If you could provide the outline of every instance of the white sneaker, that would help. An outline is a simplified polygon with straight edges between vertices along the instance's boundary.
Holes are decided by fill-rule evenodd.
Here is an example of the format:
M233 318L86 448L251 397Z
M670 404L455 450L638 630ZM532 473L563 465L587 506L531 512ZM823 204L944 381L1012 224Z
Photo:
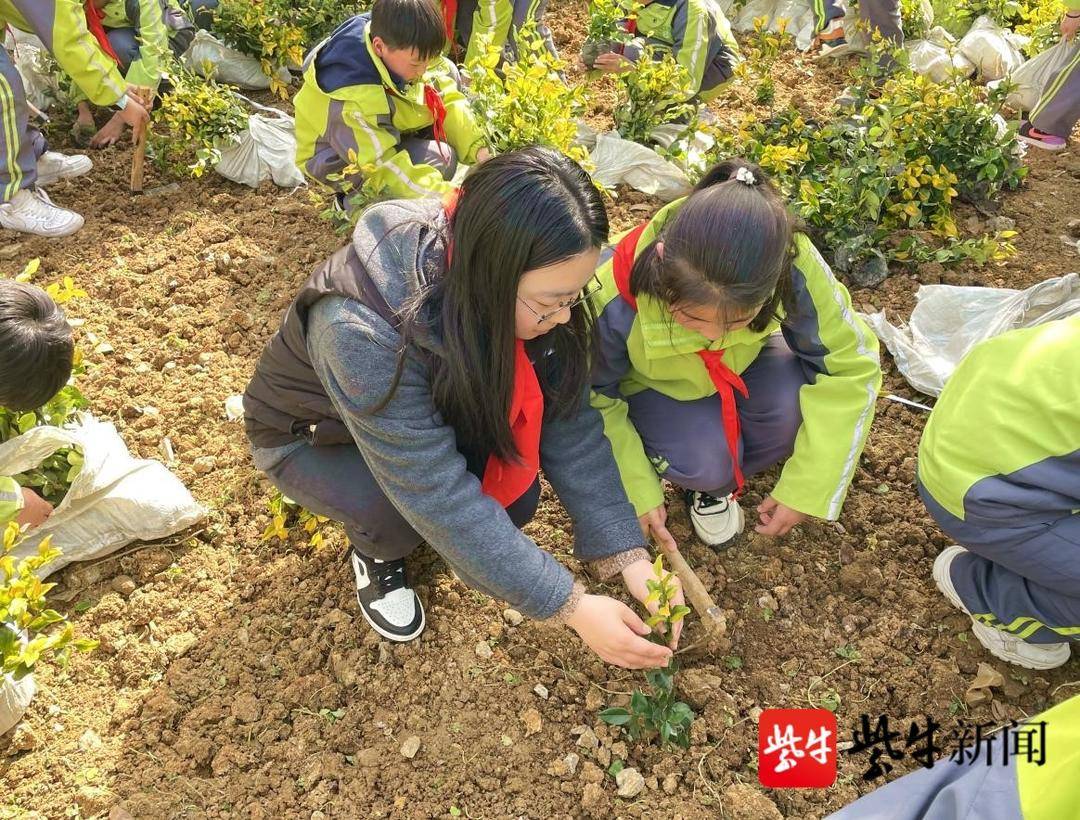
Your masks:
M406 642L419 636L424 631L426 620L422 604L418 596L408 585L404 559L385 562L363 556L351 549L350 560L355 576L357 601L364 617L376 632L391 641Z
M995 657L1029 669L1044 670L1060 667L1070 659L1071 649L1069 642L1042 644L1029 643L1007 632L992 627L972 618L972 631L981 644ZM938 588L952 604L970 617L970 613L961 600L951 580L951 564L958 556L968 551L955 545L947 548L936 558L933 567L933 578Z
M86 174L92 169L93 164L90 158L84 155L67 155L52 151L47 151L38 159L37 168L37 186L46 187L62 179L73 178Z
M744 513L732 494L721 499L700 491L687 491L685 497L694 529L700 540L707 545L715 548L724 546L743 531L745 523Z
M0 205L0 226L15 231L49 237L61 237L75 233L83 227L84 218L76 212L55 206L43 189L21 189L10 202Z

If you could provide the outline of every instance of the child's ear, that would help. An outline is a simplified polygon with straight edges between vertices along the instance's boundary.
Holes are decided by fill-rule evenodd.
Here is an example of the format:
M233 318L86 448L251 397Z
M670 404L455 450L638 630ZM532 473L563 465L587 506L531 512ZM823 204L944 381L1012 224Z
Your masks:
M664 256L664 241L658 241L655 246L655 250L658 257L662 260Z

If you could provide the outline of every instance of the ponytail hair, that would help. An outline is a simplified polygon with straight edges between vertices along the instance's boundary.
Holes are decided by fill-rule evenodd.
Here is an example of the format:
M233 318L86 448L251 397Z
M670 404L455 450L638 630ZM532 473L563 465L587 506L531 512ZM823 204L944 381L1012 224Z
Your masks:
M646 294L669 305L715 305L721 316L744 316L751 310L758 309L748 328L759 333L778 317L794 313L794 298L789 271L795 255L794 236L800 225L775 185L758 165L737 157L717 164L705 174L675 216L667 223L654 241L640 252L631 273L630 288L635 295ZM657 244L663 243L662 253L658 251Z

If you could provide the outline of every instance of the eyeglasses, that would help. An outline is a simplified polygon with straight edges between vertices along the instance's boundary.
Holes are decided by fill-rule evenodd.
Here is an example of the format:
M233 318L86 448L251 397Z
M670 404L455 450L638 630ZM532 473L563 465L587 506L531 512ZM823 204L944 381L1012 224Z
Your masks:
M575 308L595 295L603 288L601 282L594 276L585 286L578 297L570 301L561 304L556 308L543 314L539 313L531 306L527 300L519 296L518 300L537 318L537 324L543 324L562 311Z

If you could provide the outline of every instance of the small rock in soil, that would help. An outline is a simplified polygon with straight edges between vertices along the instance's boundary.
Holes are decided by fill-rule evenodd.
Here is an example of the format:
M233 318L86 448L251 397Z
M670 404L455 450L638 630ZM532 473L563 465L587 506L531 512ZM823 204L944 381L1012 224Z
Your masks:
M413 735L405 740L400 749L401 755L408 759L413 759L419 750L422 742L418 736Z
M110 583L110 587L116 592L126 597L136 590L136 585L133 579L126 575L117 575Z
M382 751L373 747L369 747L358 751L355 755L355 766L362 768L372 768L382 766L384 763Z
M490 645L485 641L481 641L476 644L475 651L476 655L482 659L490 659L493 655L493 651Z
M253 693L240 693L233 702L231 710L234 717L242 723L253 723L258 720L261 713L261 705Z
M663 781L661 787L665 794L672 795L678 790L678 777L674 774L668 774Z
M626 799L632 799L641 793L645 787L645 779L637 769L633 768L623 768L616 776L616 783L618 787L618 797Z
M748 784L734 784L725 791L722 798L722 804L727 816L738 818L742 820L782 820L782 815L774 803L764 794Z
M599 710L603 704L603 697L601 692L597 689L590 686L585 697L585 709L589 712L594 712Z
M604 771L595 763L591 761L585 761L581 768L580 779L587 783L603 783L605 776Z
M599 744L599 740L594 731L590 728L586 727L585 731L581 733L576 744L580 747L594 750L598 748Z
M95 750L102 746L102 741L99 735L92 729L88 728L80 737L78 743L80 751L87 752Z
M542 726L542 719L540 713L534 708L531 707L520 713L520 717L525 727L525 736L528 737L539 732Z
M1080 218L1069 219L1067 226L1067 231L1069 236L1080 240Z
M125 808L121 805L116 805L111 808L108 816L108 820L135 820L132 814Z
M89 816L103 813L112 796L106 789L97 786L83 785L76 794L75 801L84 816Z
M566 767L569 774L572 775L576 773L579 764L580 758L576 753L570 752L562 760Z
M549 697L549 690L542 684L537 684L533 690L535 694L543 700L547 700Z
M854 286L868 288L877 286L887 279L890 274L886 260L882 257L875 255L866 260L854 264L848 274L848 278Z
M523 621L523 615L515 609L509 608L503 611L503 620L509 625L513 627L519 626Z
M677 682L678 690L691 707L698 710L702 709L713 697L717 693L722 691L723 681L720 677L695 668L681 670Z
M26 722L22 722L16 727L9 749L9 754L34 750L38 745L39 741L37 736L32 729Z

